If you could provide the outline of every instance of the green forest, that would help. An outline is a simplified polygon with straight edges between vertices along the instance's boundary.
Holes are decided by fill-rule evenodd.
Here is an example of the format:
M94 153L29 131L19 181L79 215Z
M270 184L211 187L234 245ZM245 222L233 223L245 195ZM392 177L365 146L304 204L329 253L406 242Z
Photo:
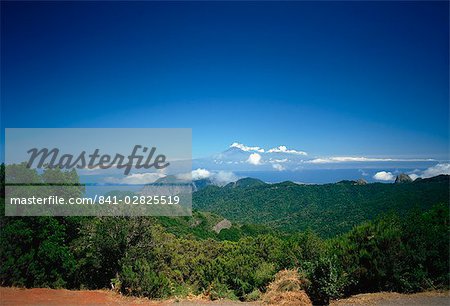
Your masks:
M408 292L449 288L449 239L450 235L448 189L448 175L412 183L355 185L351 182L325 185L301 186L290 183L272 184L237 184L223 187L209 186L193 194L195 210L192 217L6 217L2 215L0 222L0 285L5 286L86 289L112 288L122 294L152 298L182 297L192 294L206 294L212 299L226 298L245 301L259 300L277 272L287 269L297 270L304 289L314 304L328 304L330 300L358 293L385 291ZM35 173L37 181L45 183L53 176L66 175L76 179L76 173L62 173L58 170L47 170L40 174ZM212 227L226 217L232 221L232 226L217 233ZM4 176L2 175L2 209L4 205ZM322 210L326 211L320 219L317 214Z
M289 232L310 229L324 237L330 237L347 232L364 221L371 220L383 213L392 211L402 216L413 208L429 209L434 205L440 203L449 203L449 175L441 175L425 179L419 179L411 183L397 183L393 184L379 183L368 184L360 181L342 181L334 184L312 185L300 185L289 181L275 184L268 184L256 179L246 178L222 187L214 186L208 186L193 194L193 206L199 210L217 213L233 221L248 223L264 224L276 229L281 229Z

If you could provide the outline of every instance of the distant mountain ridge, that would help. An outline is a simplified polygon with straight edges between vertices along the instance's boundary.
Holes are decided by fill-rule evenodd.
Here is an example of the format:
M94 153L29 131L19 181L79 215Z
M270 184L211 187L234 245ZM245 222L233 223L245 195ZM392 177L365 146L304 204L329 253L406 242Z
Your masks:
M252 178L242 178L244 179L240 179L235 182L232 182L226 185L225 188L243 188L254 187L262 185L264 185L268 184L258 179Z
M401 215L405 215L414 208L427 209L438 203L449 203L449 175L440 175L435 177L395 184L377 183L366 183L362 181L345 181L331 184L315 185L302 185L291 182L268 184L256 179L248 178L242 179L223 187L209 186L193 193L193 204L194 208L219 214L233 222L260 224L288 231L304 230L310 228L324 236L330 236L347 231L356 225L374 218L380 214L396 211Z

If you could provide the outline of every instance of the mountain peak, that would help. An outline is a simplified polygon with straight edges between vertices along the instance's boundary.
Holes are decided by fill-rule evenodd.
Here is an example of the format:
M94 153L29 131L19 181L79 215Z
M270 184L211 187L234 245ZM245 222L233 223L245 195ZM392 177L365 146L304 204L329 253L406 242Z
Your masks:
M412 179L406 174L404 173L402 173L396 177L395 183L408 183L412 182Z

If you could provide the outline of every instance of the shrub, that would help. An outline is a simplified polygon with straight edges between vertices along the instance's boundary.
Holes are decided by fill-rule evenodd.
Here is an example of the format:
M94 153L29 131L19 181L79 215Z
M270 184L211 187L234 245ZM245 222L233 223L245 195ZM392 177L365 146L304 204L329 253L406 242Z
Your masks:
M119 276L122 293L127 294L152 298L160 298L168 296L170 293L170 284L168 279L162 274L155 272L154 268L144 259L140 259L132 263L123 265L121 274Z
M212 300L225 299L236 300L238 299L232 290L229 289L228 286L217 281L214 281L210 286L208 290L204 293Z
M70 285L75 268L75 259L70 249L66 243L67 239L66 230L65 226L60 218L50 217L31 217L26 218L13 217L15 218L8 217L0 230L0 259L2 264L0 266L0 284L8 286L43 287L61 288Z
M338 262L335 256L324 256L307 265L307 275L310 282L307 288L308 295L310 296L314 304L326 305L329 304L330 299L334 299L342 296L345 288L348 285L349 281L341 266Z
M254 275L254 281L255 287L259 288L263 288L271 279L272 281L275 272L275 268L273 263L262 262L258 267L255 272Z

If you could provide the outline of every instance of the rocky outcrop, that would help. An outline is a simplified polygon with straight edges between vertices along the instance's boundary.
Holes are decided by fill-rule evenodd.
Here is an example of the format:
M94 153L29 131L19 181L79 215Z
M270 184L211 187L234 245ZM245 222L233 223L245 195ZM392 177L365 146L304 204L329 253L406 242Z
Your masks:
M223 219L223 220L217 223L213 228L214 232L215 231L218 235L222 229L227 229L231 228L232 224L229 220L225 219Z
M366 185L367 183L367 181L363 179L358 179L357 181L353 180L343 180L336 183L336 184L343 185Z
M361 178L362 179L359 179L357 180L355 185L366 185L368 182L365 180Z
M399 175L396 178L395 183L408 183L412 182L412 179L406 174L403 173Z
M266 183L258 179L247 177L249 178L246 178L240 179L235 182L230 183L225 186L225 188L249 188L264 185L266 185Z

